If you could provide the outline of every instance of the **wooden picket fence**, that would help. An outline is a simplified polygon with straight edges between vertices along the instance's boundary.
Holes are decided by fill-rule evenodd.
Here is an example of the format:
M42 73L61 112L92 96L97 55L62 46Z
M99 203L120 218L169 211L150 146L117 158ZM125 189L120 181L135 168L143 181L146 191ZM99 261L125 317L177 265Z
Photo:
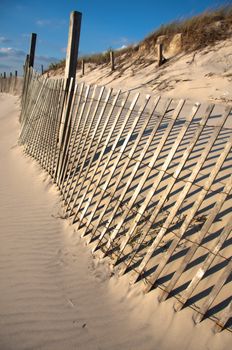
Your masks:
M146 293L157 286L160 290L160 303L172 296L176 312L187 306L194 308L194 319L197 324L204 318L211 318L215 323L214 328L216 332L224 328L230 329L232 312L231 281L232 264L231 257L232 222L231 207L232 200L231 149L232 144L231 123L231 107L195 104L191 106L186 100L175 101L148 97L143 99L139 94L117 91L104 87L69 83L64 79L48 79L37 74L31 68L26 71L22 96L21 129L19 140L26 154L32 157L48 172L61 193L65 215L75 225L75 229L92 245L92 251L102 257L108 256L121 274L128 273L134 282L140 281Z
M23 77L13 76L13 75L9 77L0 76L0 92L4 93L2 92L13 94L20 94L21 92L23 81Z

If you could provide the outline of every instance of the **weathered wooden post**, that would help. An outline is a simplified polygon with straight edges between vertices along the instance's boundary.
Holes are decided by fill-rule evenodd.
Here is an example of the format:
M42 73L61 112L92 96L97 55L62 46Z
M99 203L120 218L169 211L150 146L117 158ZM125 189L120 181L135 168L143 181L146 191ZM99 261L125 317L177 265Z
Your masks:
M70 17L69 34L68 41L66 57L65 72L65 76L68 80L68 86L70 83L72 77L75 83L77 63L79 44L80 35L81 21L82 14L80 12L74 11L72 11Z
M14 92L16 92L17 84L17 78L18 74L17 70L15 70L15 74L14 83L14 89L13 87Z
M29 57L29 67L34 67L35 50L36 46L36 41L37 35L36 33L32 33L31 36L30 52Z
M57 179L62 177L62 172L63 166L66 160L66 155L65 153L67 146L68 139L70 131L70 123L71 115L70 115L75 83L77 65L79 44L81 26L81 22L82 14L76 11L72 11L70 17L69 32L67 50L66 54L65 75L66 80L65 93L65 101L61 123L59 135L59 145L60 149L59 162L57 171L56 175Z
M115 69L114 57L114 53L111 49L110 54L110 59L111 67L111 71L114 71Z
M85 63L84 59L82 59L81 66L82 72L82 76L84 76L85 70Z
M4 72L4 79L6 79L6 72Z
M157 46L158 54L158 67L160 67L163 63L163 46L162 44L158 44Z
M43 65L41 65L41 74L43 75L44 72Z

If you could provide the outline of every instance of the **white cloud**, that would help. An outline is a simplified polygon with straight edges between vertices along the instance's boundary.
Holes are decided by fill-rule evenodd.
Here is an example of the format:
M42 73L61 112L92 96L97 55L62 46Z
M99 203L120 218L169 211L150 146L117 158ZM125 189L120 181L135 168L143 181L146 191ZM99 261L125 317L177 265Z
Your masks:
M0 68L1 72L2 70L8 73L15 70L18 70L19 74L22 74L22 68L25 61L26 56L26 52L22 50L17 49L10 47L0 47ZM52 63L55 63L59 61L59 59L55 57L46 55L36 55L35 60L35 69L41 70L41 65L43 65L45 69L47 67Z
M116 50L120 51L118 50L122 50L128 47L127 45L122 45L122 46L116 49Z
M51 21L49 20L43 19L39 19L41 20L37 20L36 23L38 26L46 26L51 24Z
M41 27L51 26L54 27L60 27L67 24L66 20L59 20L43 19L39 19L36 21L36 25L40 26Z
M126 37L121 37L117 39L112 41L112 44L116 46L122 46L126 45L126 47L129 43L129 39Z
M3 47L1 48L0 49L0 58L3 57L9 57L13 58L16 57L16 58L25 56L27 54L24 51L16 49L9 47Z

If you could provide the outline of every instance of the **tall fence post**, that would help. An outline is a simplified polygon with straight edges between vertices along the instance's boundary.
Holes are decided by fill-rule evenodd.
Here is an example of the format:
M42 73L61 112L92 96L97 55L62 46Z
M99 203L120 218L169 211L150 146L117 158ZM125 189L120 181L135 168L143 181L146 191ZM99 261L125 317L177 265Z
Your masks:
M32 33L31 36L30 52L29 57L29 67L34 67L35 50L36 46L36 41L37 35L36 33Z
M112 51L110 51L110 57L111 69L112 73L115 69L114 54L114 52Z
M158 52L158 67L160 67L162 65L163 61L163 46L162 44L158 44L157 46Z
M41 65L41 74L43 75L44 72L43 65Z
M81 66L82 72L82 76L84 76L85 72L85 63L84 59L82 59Z
M66 158L65 152L71 127L70 122L71 117L70 113L74 91L75 82L77 65L79 44L81 26L81 22L82 14L76 11L72 11L70 17L69 32L67 50L66 56L65 73L66 82L65 91L65 103L62 116L59 135L59 145L60 149L59 162L57 171L56 176L60 178L62 176L61 171ZM69 87L72 79L72 84L71 88Z
M66 57L65 72L65 76L68 80L68 87L71 79L72 77L75 83L77 63L79 45L81 22L82 13L76 11L72 11L70 17L69 32L67 50Z

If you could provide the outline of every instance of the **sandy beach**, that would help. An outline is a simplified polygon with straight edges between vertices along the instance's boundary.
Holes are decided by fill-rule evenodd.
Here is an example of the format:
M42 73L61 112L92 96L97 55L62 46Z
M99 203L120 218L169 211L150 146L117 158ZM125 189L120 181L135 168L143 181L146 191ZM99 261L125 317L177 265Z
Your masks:
M59 197L55 188L49 181L47 175L43 174L35 162L23 155L21 149L17 147L19 103L17 97L1 95L0 99L1 111L0 121L1 125L0 150L1 174L0 191L1 195L0 226L1 241L0 256L0 289L1 293L0 304L0 350L33 349L137 349L153 349L152 328L147 324L146 319L135 319L131 313L131 307L126 300L118 300L109 284L109 270L105 267L95 267L90 253L80 240L78 235L74 235L73 230L64 220L60 219L60 210Z

